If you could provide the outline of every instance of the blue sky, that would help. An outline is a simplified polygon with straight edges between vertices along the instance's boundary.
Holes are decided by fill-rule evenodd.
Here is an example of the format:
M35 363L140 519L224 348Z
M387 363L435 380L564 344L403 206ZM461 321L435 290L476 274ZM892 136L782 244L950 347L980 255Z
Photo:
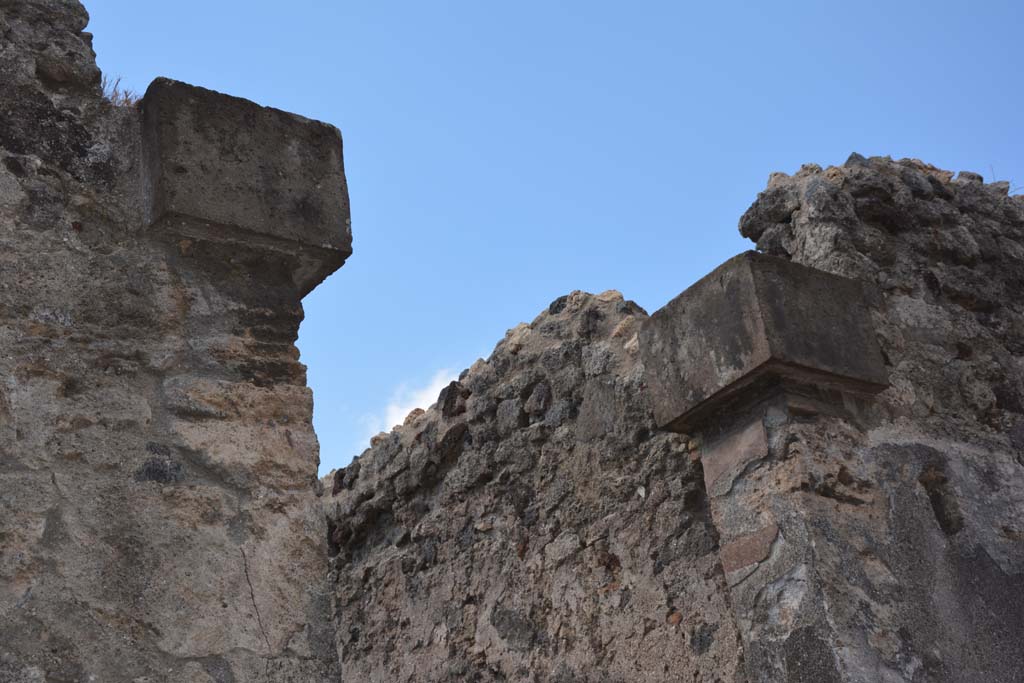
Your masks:
M610 2L595 0L291 2L87 0L100 67L140 93L157 76L172 77L334 123L343 131L356 251L344 267L308 296L299 344L313 390L323 472L345 464L365 447L369 436L418 403L431 403L441 383L489 352L509 327L534 318L550 301L575 289L617 289L652 312L727 257L749 247L736 230L737 221L774 171L794 172L802 163L839 164L851 153L917 157L946 169L975 171L1024 189L1023 3L1017 2Z

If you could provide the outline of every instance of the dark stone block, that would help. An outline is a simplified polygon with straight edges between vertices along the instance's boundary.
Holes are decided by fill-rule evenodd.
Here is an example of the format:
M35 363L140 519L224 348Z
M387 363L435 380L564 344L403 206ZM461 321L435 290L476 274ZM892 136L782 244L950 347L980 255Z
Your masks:
M887 374L867 307L868 293L863 283L755 252L746 252L724 263L651 316L641 328L639 340L654 412L659 426L675 431L688 431L742 394L760 394L782 382L875 394L887 386Z
M568 296L561 296L554 300L549 306L548 311L551 315L556 315L562 312L565 308L568 300Z
M470 390L457 381L453 381L439 393L438 404L441 410L442 416L446 418L452 418L464 413L466 408L466 400L471 394Z
M537 637L537 630L535 624L527 617L515 611L500 606L495 608L491 615L491 622L500 637L514 650L527 650L533 645Z
M178 483L184 480L185 475L183 466L179 463L164 457L155 457L147 460L135 473L135 480L141 482L149 481L164 484Z
M224 657L217 655L212 655L199 659L207 675L211 677L215 683L235 683L236 681L233 670L230 664Z
M718 628L717 624L713 625L705 623L701 623L692 633L690 637L690 647L693 652L698 655L702 655L710 649L715 639L714 635Z
M783 648L786 665L786 683L838 683L842 680L836 668L835 657L830 646L826 643L808 626L795 630L785 641Z
M153 81L142 100L144 156L151 226L176 236L241 244L291 256L293 277L302 294L306 293L342 264L351 252L349 200L344 176L341 133L333 126L198 87L162 78Z

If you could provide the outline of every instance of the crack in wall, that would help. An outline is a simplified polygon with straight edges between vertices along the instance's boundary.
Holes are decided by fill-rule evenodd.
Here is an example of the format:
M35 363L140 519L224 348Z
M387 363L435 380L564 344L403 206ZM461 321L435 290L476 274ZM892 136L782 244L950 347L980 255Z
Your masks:
M264 627L259 609L256 602L253 584L252 584L249 571L247 557L244 549L240 548L240 552L243 559L243 565L245 577L248 585L251 601L255 612L258 625L267 647L267 667L269 667L269 660L272 648L266 631Z

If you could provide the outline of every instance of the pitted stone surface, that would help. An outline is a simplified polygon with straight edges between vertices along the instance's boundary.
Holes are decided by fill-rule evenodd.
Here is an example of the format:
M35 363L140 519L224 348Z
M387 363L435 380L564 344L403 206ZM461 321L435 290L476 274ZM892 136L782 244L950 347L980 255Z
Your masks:
M471 680L594 681L739 681L742 662L704 495L701 471L682 436L658 432L644 398L642 369L635 351L635 333L647 314L612 291L597 296L578 292L560 299L530 324L513 328L488 359L478 361L439 397L437 405L383 436L350 466L332 474L334 497L324 499L332 530L340 655L347 680L428 681Z
M972 173L951 174L916 161L853 156L844 166L775 175L740 223L761 251L877 291L864 299L889 386L870 398L842 383L825 391L747 401L705 416L700 435L658 432L666 395L653 368L676 361L683 341L667 356L640 349L646 314L616 293L562 296L531 324L520 325L440 396L327 481L333 494L321 497L310 393L294 345L303 293L349 252L337 131L280 112L171 82L157 83L144 114L102 100L83 8L73 0L0 0L0 429L0 681L479 681L1010 682L1024 678L1024 200ZM813 356L820 341L835 351L836 336L799 290L757 289L757 268L747 268L735 296L699 320L674 305L660 315L670 327L689 315L710 359L756 339L774 356L770 332L796 321ZM874 382L879 358L841 355L821 370ZM261 148L278 171L294 151L309 175L253 174ZM672 376L683 395L711 386L698 363ZM238 132L249 116L258 130L282 133L262 148ZM232 199L216 203L195 180L222 183ZM758 301L757 315L730 319L731 303ZM301 195L331 174L313 211ZM835 372L845 361L867 363L868 372ZM755 322L741 339L725 334L738 322Z
M869 402L836 396L833 404L770 406L764 412L770 455L733 482L729 496L713 498L712 515L724 539L731 529L747 530L768 514L778 522L785 543L731 590L731 603L742 623L748 676L751 681L808 680L867 681L1012 681L1024 678L1024 654L1011 644L1024 626L1024 552L1019 531L1024 514L1024 460L1013 436L1024 420L1024 247L1024 197L1008 197L1004 184L985 185L977 174L954 175L914 160L853 157L841 167L806 166L791 178L777 173L739 224L768 253L876 286L881 294L870 306L891 385Z
M74 0L0 0L0 388L0 682L40 681L267 681L323 681L337 677L330 599L324 592L326 528L317 503L317 442L311 426L312 399L293 342L303 313L295 275L302 245L266 247L240 237L232 243L160 234L147 226L151 197L142 181L145 166L141 111L114 105L102 98L83 7ZM333 162L324 168L324 184L344 188L337 135L331 132ZM211 184L247 183L221 164ZM218 120L216 111L202 121L226 136L236 119ZM341 260L348 236L341 232L330 244ZM208 218L202 207L193 193L189 210ZM262 142L287 148L287 138ZM243 112L260 108L232 100Z
M824 170L808 166L791 179L778 175L744 218L741 227L775 257L806 264L820 281L876 294L837 298L859 306L856 335L828 327L803 297L766 324L764 313L729 320L737 298L724 295L703 319L671 305L657 315L686 335L704 335L704 362L717 369L715 354L729 354L733 324L755 323L743 339L760 341L771 358L770 326L785 335L789 323L808 333L802 344L824 343L855 366L862 384L838 382L819 391L774 395L751 383L753 397L706 417L694 438L655 432L667 386L694 393L709 385L693 348L690 370L659 379L655 368L678 359L680 344L662 356L639 344L635 333L652 325L639 311L616 317L601 298L577 294L559 299L531 325L514 328L488 361L480 361L439 397L439 406L415 415L329 481L337 495L327 500L338 603L339 657L352 677L387 680L564 680L907 681L1016 681L1024 677L1024 660L1014 643L1022 629L1024 483L1022 373L1024 216L1021 200L966 174L961 182L919 162L853 158L846 166ZM748 277L747 301L779 304L778 288L757 291L752 268L726 267ZM687 661L671 639L679 626L686 628ZM970 236L978 250L941 246ZM843 341L871 354L844 356ZM704 609L692 591L710 590ZM862 383L884 390L870 397Z

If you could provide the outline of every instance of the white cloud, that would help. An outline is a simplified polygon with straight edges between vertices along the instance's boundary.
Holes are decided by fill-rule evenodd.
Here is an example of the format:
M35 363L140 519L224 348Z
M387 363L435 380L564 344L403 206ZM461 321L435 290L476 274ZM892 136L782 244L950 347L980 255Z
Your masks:
M366 447L370 438L380 432L390 430L393 426L402 424L409 413L416 408L426 409L435 402L441 390L457 377L458 373L447 368L436 371L427 384L415 388L404 382L395 389L389 402L380 414L367 415L362 418L367 430L361 447Z

